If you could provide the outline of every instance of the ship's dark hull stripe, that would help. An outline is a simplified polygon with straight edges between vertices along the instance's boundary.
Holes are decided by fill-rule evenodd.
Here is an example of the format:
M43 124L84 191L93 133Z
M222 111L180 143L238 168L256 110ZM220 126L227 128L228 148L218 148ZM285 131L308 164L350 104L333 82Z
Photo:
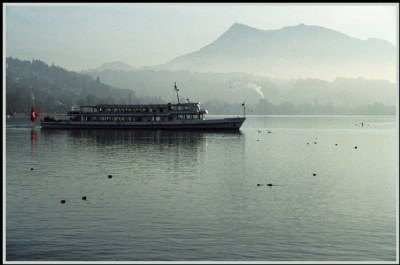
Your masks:
M45 129L73 129L75 128L80 129L84 128L103 129L109 128L114 129L223 129L238 130L244 122L245 118L229 118L231 119L215 120L211 120L203 121L200 123L191 123L187 122L177 123L160 123L162 122L142 123L114 122L81 122L67 121L45 122L41 122L41 127Z

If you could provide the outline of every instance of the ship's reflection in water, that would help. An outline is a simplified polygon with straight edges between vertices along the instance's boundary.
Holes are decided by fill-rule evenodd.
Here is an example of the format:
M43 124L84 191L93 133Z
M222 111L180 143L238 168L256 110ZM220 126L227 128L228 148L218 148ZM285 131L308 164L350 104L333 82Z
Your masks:
M88 143L92 143L105 146L110 145L180 145L188 145L195 146L204 142L204 133L188 131L173 131L151 130L122 130L104 129L102 130L68 130L68 135L74 138L78 141L84 140Z
M191 175L200 173L209 159L216 159L215 153L207 155L208 143L215 143L222 145L221 148L226 149L226 145L236 150L243 150L243 135L240 131L224 132L200 131L180 131L158 130L122 130L104 129L100 130L80 129L72 130L41 130L41 135L45 138L45 142L49 144L60 142L67 142L63 147L59 147L61 152L65 152L65 155L70 157L73 152L78 159L77 164L96 167L104 172L122 172L128 170L139 172L147 172L154 175L164 174L168 172ZM214 149L215 145L213 144L211 148Z
M200 144L208 138L219 137L239 137L243 134L239 131L193 131L163 130L135 130L101 129L91 130L93 129L73 129L71 130L41 130L41 132L45 137L49 137L65 135L76 143L80 144L85 143L91 145L105 146L110 145L133 145L137 144L152 145L183 145L195 146Z
M31 153L33 154L36 150L37 134L35 129L33 127L31 130Z

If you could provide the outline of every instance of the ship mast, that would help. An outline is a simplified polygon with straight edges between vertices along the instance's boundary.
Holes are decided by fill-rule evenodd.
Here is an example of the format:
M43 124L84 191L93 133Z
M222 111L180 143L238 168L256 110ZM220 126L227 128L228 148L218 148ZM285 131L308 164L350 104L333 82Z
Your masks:
M178 95L179 90L176 85L176 83L175 81L174 89L176 92L177 96L178 104L180 104L179 93Z

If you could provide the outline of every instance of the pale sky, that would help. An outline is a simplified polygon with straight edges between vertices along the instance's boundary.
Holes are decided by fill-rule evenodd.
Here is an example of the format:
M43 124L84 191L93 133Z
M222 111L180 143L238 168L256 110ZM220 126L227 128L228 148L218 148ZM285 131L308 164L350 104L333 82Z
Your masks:
M274 30L303 23L307 25L316 25L335 30L359 39L378 38L386 40L398 47L399 37L399 3L379 4L283 4L260 3L256 4L221 3L217 4L185 3L157 3L147 4L141 3L119 4L64 4L3 4L3 42L6 46L3 55L25 60L39 59L49 64L54 64L72 71L78 71L97 67L107 62L121 61L136 67L164 64L176 57L196 51L217 39L234 23L240 23L263 30Z

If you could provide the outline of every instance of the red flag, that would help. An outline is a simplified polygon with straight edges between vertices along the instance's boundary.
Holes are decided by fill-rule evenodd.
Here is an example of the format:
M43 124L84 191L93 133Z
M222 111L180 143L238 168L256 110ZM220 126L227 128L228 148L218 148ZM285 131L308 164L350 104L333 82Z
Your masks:
M31 121L33 122L37 119L38 115L38 114L32 106L31 113Z

